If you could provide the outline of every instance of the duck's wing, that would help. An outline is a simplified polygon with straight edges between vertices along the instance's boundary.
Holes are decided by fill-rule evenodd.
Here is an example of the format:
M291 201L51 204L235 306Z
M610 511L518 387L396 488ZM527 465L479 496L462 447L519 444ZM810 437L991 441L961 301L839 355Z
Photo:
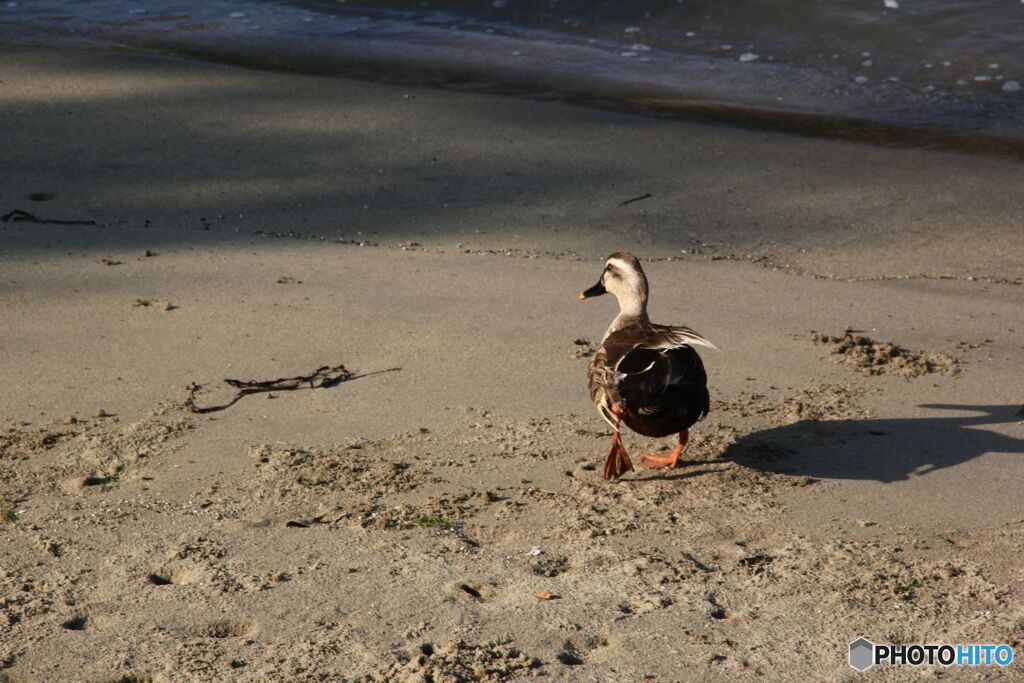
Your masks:
M719 348L694 330L686 326L666 326L645 322L613 335L614 343L608 345L610 352L607 357L611 370L620 376L654 374L662 377L663 386L670 385L678 379L672 363L665 361L677 355L665 352L703 346L717 350Z
M719 350L717 346L688 326L668 326L649 323L642 325L643 334L634 348L647 349L672 349L687 346L702 346L716 350Z
M614 332L607 338L602 346L603 357L599 359L605 370L619 376L644 374L655 370L657 366L663 366L659 361L671 355L664 352L680 349L701 346L718 350L718 347L691 328L684 326L666 326L643 321Z

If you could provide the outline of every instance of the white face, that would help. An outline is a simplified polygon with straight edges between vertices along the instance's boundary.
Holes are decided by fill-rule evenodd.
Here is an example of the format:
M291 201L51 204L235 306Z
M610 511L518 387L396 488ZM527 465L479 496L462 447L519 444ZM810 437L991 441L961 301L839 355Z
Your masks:
M644 288L643 284L644 278L632 265L621 259L612 257L606 261L601 281L606 290L620 299L624 296L639 296Z

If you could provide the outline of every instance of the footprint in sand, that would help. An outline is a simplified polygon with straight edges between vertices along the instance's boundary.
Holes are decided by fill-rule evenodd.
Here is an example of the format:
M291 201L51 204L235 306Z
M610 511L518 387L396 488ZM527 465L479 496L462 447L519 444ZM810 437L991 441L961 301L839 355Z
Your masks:
M89 619L83 615L76 615L63 622L61 626L64 630L79 631L85 630Z
M156 586L177 585L185 585L198 582L202 577L201 573L195 569L163 569L149 574L147 577L149 583Z
M257 632L258 628L256 622L245 620L232 620L220 620L212 622L204 626L200 631L201 636L219 639L242 637L251 637Z

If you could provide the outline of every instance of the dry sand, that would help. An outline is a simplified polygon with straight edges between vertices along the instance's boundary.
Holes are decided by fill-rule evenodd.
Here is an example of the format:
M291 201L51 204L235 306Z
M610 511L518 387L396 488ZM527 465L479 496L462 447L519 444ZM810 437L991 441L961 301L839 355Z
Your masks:
M9 49L0 55L1 211L83 223L0 222L0 680L435 680L851 680L1021 677L1020 670L878 670L861 677L846 665L847 641L1024 642L1021 369L1024 365L1020 164L945 153L874 148L477 95L264 73L150 57ZM609 434L584 391L586 354L615 312L609 299L580 303L574 296L598 277L602 256L621 247L647 258L655 321L690 323L724 350L705 354L714 402L680 469L600 479ZM272 379L339 364L361 375L336 386L247 396L223 411L195 415L184 404L194 381L200 406L232 398L222 378ZM631 452L668 446L629 434Z

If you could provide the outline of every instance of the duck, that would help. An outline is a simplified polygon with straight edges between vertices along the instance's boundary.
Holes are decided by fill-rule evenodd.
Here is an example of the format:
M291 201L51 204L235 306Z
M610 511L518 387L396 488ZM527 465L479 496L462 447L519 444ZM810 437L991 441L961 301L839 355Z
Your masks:
M645 468L675 468L688 442L690 427L707 416L710 408L710 396L707 386L707 375L701 358L694 347L700 346L717 350L717 346L686 325L670 326L651 323L647 311L649 292L648 281L639 260L627 251L616 251L605 260L602 275L596 284L578 295L583 300L610 293L617 298L620 309L591 358L587 374L589 393L601 417L613 430L612 442L604 466L604 480L616 479L635 468L622 442L620 430L623 423L637 434L657 438L678 434L678 442L667 455L641 455L637 464Z

